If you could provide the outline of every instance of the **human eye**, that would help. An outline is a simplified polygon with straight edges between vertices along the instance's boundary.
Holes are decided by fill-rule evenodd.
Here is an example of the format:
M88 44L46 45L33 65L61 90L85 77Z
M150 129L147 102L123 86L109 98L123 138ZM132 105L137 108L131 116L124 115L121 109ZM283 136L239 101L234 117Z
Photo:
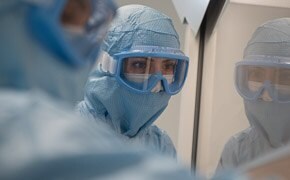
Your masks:
M135 61L131 63L131 67L133 68L140 69L145 69L146 67L146 62L144 61Z
M248 72L248 79L251 81L255 81L260 82L264 81L264 73L262 69L258 68L250 68Z
M127 64L126 66L127 72L134 73L145 73L147 68L147 59L145 58L130 58L126 64Z

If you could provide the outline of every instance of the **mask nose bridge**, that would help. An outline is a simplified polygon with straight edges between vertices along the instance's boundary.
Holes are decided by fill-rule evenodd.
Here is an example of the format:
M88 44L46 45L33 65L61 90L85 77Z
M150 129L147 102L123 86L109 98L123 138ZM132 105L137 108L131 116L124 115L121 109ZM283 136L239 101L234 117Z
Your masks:
M168 80L163 76L162 72L156 72L158 73L154 73L155 76L156 74L158 78L157 82L161 81L163 83L161 84L166 83L164 82Z
M272 85L270 80L266 80L263 84L263 85L260 90L258 96L259 99L263 99L265 101L273 101L274 98L273 93L272 86L274 85Z
M160 82L164 90L166 89L165 83L167 82L168 83L165 77L164 78L162 72L158 72L151 75L151 76L156 78L156 82L155 80L152 87L152 89L156 86L157 86L159 82Z

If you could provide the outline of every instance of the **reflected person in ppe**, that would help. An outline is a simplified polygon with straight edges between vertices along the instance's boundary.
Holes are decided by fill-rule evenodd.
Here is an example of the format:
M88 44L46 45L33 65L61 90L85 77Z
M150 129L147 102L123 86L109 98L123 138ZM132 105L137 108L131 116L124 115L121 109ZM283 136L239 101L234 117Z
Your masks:
M121 137L126 142L140 145L144 145L152 150L174 157L176 156L175 147L166 132L153 125L154 122L167 107L170 97L180 91L185 81L189 60L180 49L180 45L179 38L169 17L151 8L141 5L129 5L121 7L117 11L117 15L112 24L104 41L102 48L103 50L95 70L90 76L86 85L84 101L80 102L77 107L81 115L89 118L95 121L103 121Z
M141 150L138 151L123 145L102 122L92 123L73 114L73 105L75 101L82 92L81 85L87 80L87 75L97 56L100 43L108 24L115 14L115 7L112 0L3 0L0 3L0 54L1 58L0 65L0 173L0 179L110 179L151 179L190 179L189 174L171 161Z
M246 115L250 123L250 127L235 135L227 142L222 153L220 161L218 166L218 170L228 168L233 168L239 166L265 154L275 149L283 146L289 144L290 138L290 53L290 18L283 18L269 21L257 28L247 45L244 51L244 59L236 64L235 75L235 84L238 92L244 100L244 104Z

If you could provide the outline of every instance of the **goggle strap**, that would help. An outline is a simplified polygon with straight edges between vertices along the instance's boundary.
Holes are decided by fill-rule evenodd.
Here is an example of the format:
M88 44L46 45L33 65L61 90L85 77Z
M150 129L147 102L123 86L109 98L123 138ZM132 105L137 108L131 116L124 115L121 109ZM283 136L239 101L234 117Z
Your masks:
M107 52L103 51L101 51L100 58L98 64L98 65L102 71L107 73L114 74L116 73L117 65L117 61L112 58Z

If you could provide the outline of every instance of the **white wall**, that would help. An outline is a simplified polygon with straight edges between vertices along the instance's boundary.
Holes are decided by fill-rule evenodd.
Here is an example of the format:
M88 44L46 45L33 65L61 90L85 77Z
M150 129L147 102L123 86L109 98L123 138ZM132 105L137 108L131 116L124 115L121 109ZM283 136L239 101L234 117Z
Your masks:
M184 46L185 48L185 53L190 57L189 67L186 82L180 94L181 99L180 100L179 132L178 137L178 153L180 160L184 162L186 166L190 168L191 164L192 146L193 137L194 119L195 98L196 90L196 84L197 72L198 62L199 40L199 34L195 35L192 31L188 25L186 29L185 42Z
M167 108L166 109L158 119L156 122L157 125L168 133L176 147L178 149L177 144L178 146L178 137L180 106L180 94L179 94L172 97ZM116 0L116 1L120 8L120 6L131 4L140 4L148 6L158 10L172 18L174 26L175 26L176 30L180 37L181 48L183 49L184 41L185 25L182 24L177 14L171 1L172 0Z
M206 40L202 91L199 140L198 147L197 168L207 175L212 174L215 169L224 145L230 136L247 127L248 123L244 113L242 100L235 90L234 83L234 64L242 58L243 50L251 35L257 26L268 20L280 17L290 16L290 10L285 8L269 7L253 5L249 5L234 3L229 3L222 16L216 29L210 38Z

